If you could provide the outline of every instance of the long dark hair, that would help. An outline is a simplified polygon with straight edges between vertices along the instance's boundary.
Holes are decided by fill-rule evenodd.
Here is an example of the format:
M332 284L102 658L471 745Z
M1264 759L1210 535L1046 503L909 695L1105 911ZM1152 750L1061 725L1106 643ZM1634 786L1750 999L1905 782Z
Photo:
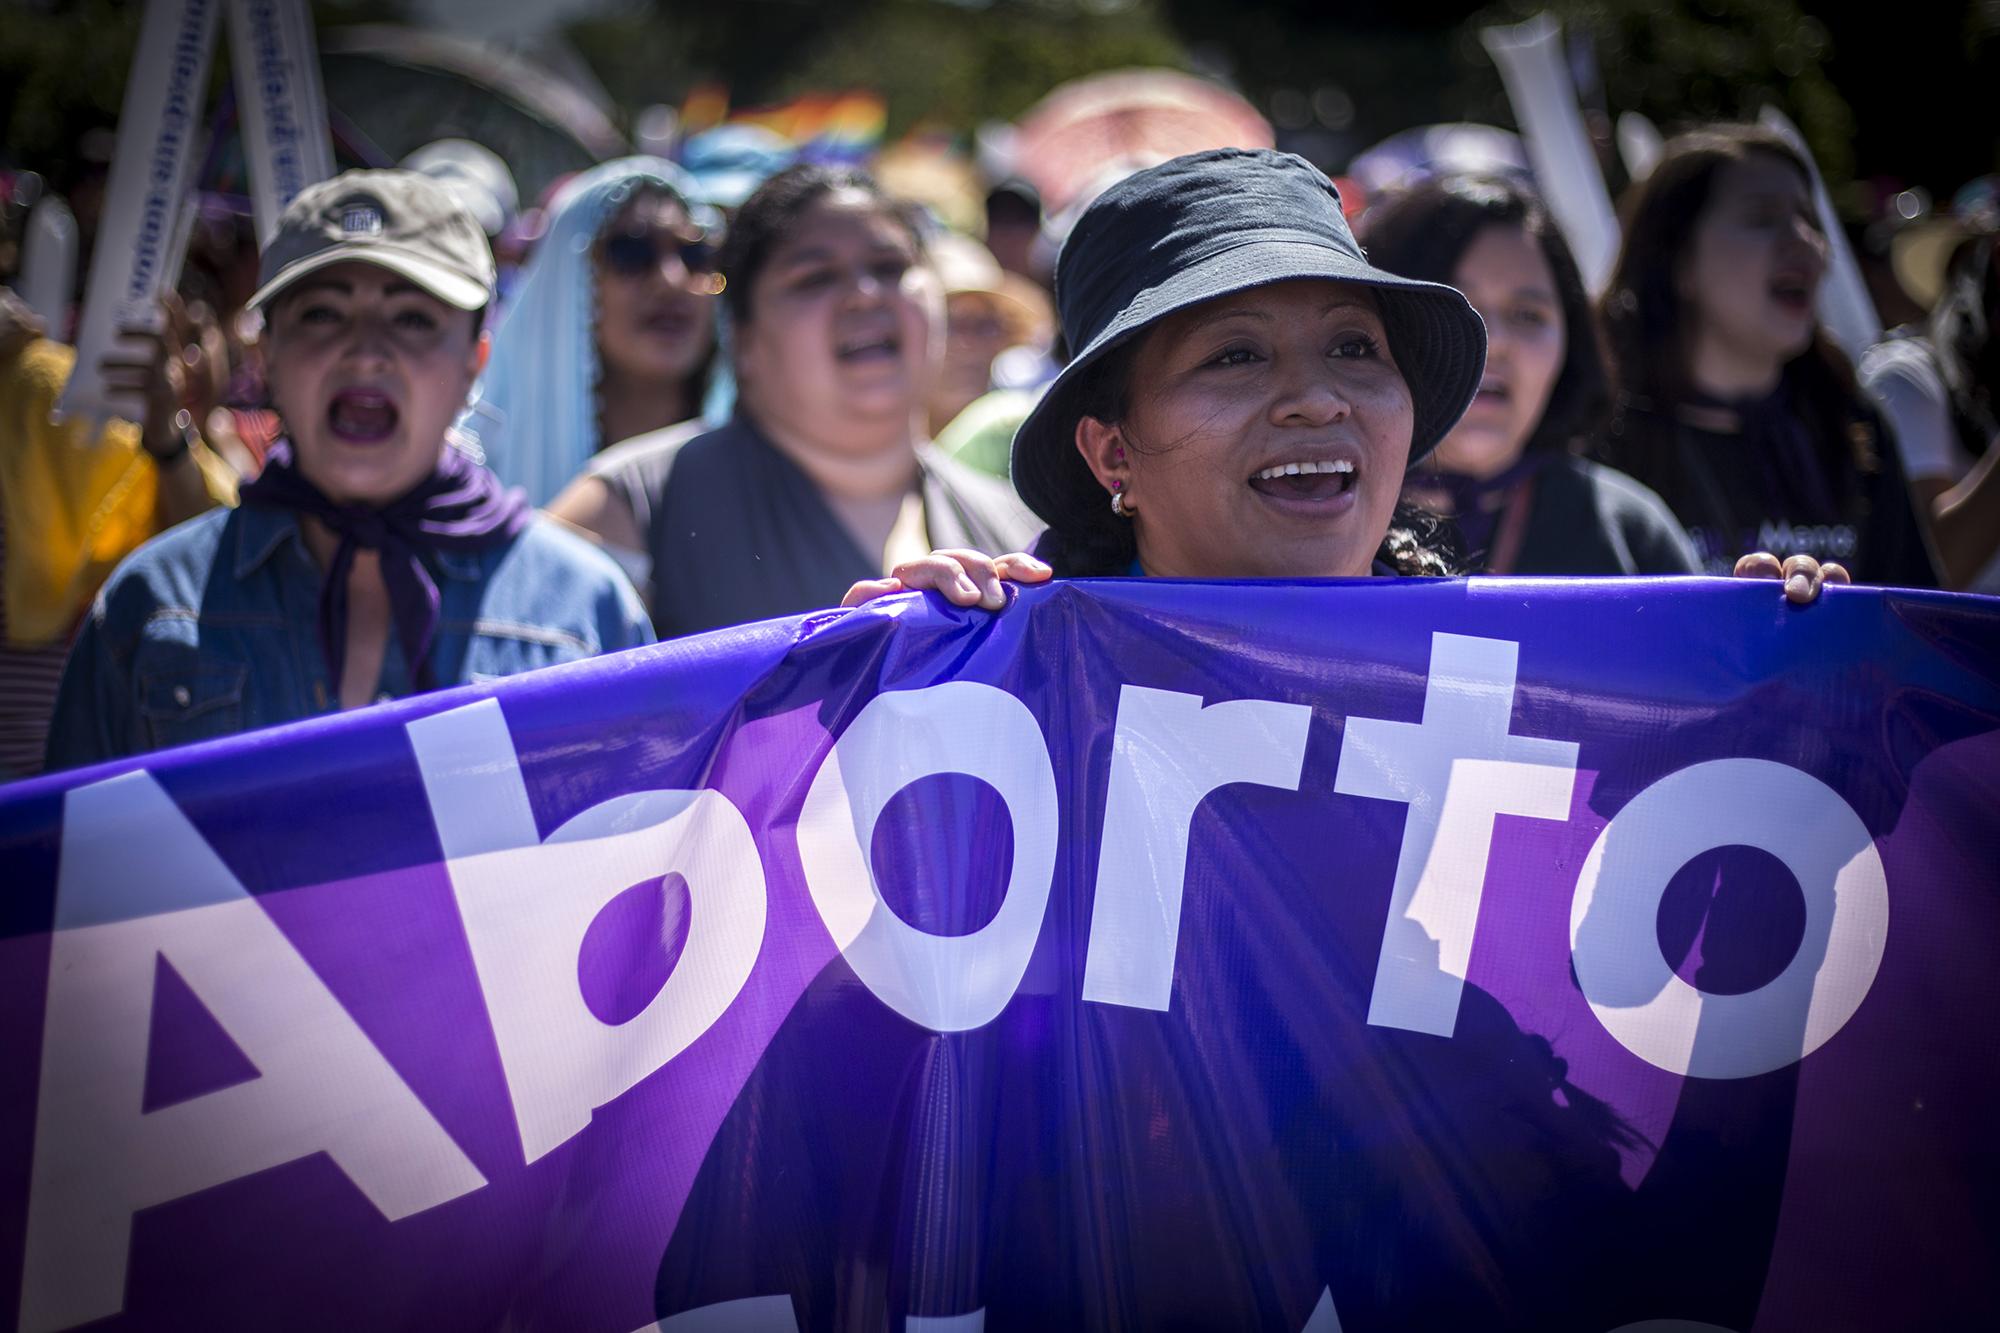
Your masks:
M1985 453L2000 432L2000 337L1993 326L2000 313L2000 263L1995 263L2000 240L1991 235L1982 235L1961 244L1952 255L1947 271L1945 291L1929 322L1930 338L1950 400L1954 422L1964 449L1976 456Z
M787 238L804 214L821 199L838 192L854 190L870 198L882 212L907 230L920 259L928 256L925 234L912 208L888 195L874 178L858 170L800 163L774 174L746 199L729 226L718 261L725 280L724 298L730 320L740 328L751 322L753 292L775 249Z
M1698 395L1689 366L1693 327L1678 281L1719 175L1726 167L1761 154L1782 161L1810 183L1811 167L1784 138L1756 126L1712 124L1668 141L1653 172L1626 195L1621 210L1624 240L1599 309L1614 378L1616 418L1605 452L1608 461L1658 488L1676 466L1674 453L1679 429L1674 406ZM1793 410L1803 419L1830 489L1840 503L1853 499L1860 475L1880 468L1873 416L1862 399L1851 363L1821 328L1815 330L1811 344L1785 367L1784 382Z
M1107 503L1089 511L1089 518L1050 527L1037 544L1036 553L1051 565L1059 578L1126 574L1138 555L1133 521L1112 514ZM1399 501L1376 558L1404 576L1447 576L1463 572L1463 560L1448 529L1435 516L1417 506ZM1125 421L1129 411L1132 367L1144 333L1102 355L1071 394L1078 414L1114 424ZM1144 452L1148 446L1131 440L1128 447Z
M1434 179L1395 195L1370 210L1363 221L1363 240L1373 264L1402 276L1452 285L1459 263L1480 233L1491 226L1519 229L1537 244L1550 268L1565 328L1566 356L1526 447L1531 450L1574 451L1595 440L1605 425L1610 409L1609 378L1594 310L1570 250L1540 197L1524 184L1497 175L1463 174Z

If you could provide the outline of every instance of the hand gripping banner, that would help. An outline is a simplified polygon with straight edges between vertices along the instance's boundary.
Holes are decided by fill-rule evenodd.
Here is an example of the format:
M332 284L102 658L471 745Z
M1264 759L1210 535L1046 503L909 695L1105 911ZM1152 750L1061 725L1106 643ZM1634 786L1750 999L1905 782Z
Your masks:
M23 1329L974 1330L1097 1328L1752 1330L1993 1327L2000 1312L2000 1040L2000 605L1982 598L1833 587L1801 609L1764 583L1688 580L1202 584L1130 579L1028 589L998 616L913 598L744 628L0 790L0 1309Z

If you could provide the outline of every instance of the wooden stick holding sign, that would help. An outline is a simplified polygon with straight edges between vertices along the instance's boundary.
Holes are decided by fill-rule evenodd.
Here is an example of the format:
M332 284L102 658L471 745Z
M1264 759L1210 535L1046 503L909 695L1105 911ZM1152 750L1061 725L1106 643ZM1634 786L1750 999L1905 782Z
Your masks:
M117 144L108 180L79 329L75 367L58 405L58 415L77 415L99 424L111 416L142 420L145 406L133 395L115 392L105 382L100 368L107 357L122 360L142 359L146 352L120 335L126 327L158 328L160 297L176 279L186 235L182 220L222 0L149 0L121 109Z
M315 42L306 0L229 0L231 51L245 150L250 171L256 232L260 248L271 240L283 210L303 188L334 175L334 162Z
M1586 284L1593 295L1603 292L1616 258L1620 234L1610 196L1576 100L1574 86L1560 52L1560 27L1551 15L1543 13L1515 26L1482 28L1480 39L1495 63L1520 126L1539 189L1570 246Z

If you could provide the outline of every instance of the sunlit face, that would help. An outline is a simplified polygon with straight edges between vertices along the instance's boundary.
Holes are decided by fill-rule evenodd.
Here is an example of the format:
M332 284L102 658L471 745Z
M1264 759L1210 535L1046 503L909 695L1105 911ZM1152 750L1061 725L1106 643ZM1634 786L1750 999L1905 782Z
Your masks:
M457 309L386 269L359 261L333 265L286 290L273 305L266 339L267 377L302 473L334 502L384 505L407 493L434 470L448 428L464 404L485 357L485 338L474 333L472 313Z
M680 384L689 379L713 349L714 260L709 238L693 224L681 202L665 195L642 193L620 210L601 233L593 252L597 303L597 348L605 370L644 384Z
M1688 322L1698 365L1703 355L1740 361L1755 366L1789 360L1809 346L1815 328L1814 303L1827 266L1827 246L1806 181L1791 163L1760 151L1720 167L1677 278L1692 317Z
M743 403L761 422L839 452L879 449L885 439L906 437L924 406L941 349L943 322L942 284L920 257L909 230L866 193L840 189L821 198L796 220L757 278L750 300L751 318L737 339L737 369Z
M1482 227L1461 256L1451 280L1481 316L1487 332L1486 364L1479 390L1463 417L1438 447L1435 457L1439 468L1475 477L1494 476L1518 460L1541 420L1567 355L1567 332L1554 274L1540 244L1520 225L1499 224Z
M944 356L932 389L931 410L933 422L941 426L990 388L993 361L1012 341L1012 330L996 298L984 292L961 292L952 294L947 300L947 336Z
M1126 420L1115 424L1084 418L1076 442L1107 493L1119 481L1131 504L1141 564L1152 575L1199 578L1366 576L1391 520L1407 466L1413 431L1412 396L1393 357L1373 293L1361 285L1298 279L1223 297L1165 319L1146 334L1133 359Z

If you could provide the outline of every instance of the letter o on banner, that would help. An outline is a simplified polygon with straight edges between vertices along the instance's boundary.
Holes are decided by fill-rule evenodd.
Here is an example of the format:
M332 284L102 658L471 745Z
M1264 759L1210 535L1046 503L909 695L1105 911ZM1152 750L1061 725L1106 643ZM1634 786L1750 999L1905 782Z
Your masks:
M1042 731L1031 713L1014 696L984 683L953 681L922 689L883 693L867 704L837 741L813 779L799 818L798 843L809 890L825 924L855 972L882 1001L906 1017L937 1032L979 1028L997 1017L1019 986L1042 925L1052 881L1058 812L1054 779ZM874 828L883 809L901 789L920 778L949 773L963 773L989 783L1003 799L1013 822L1013 860L1004 900L995 916L980 930L961 936L936 936L905 923L888 907L875 883L870 857Z
M1622 1046L1654 1065L1677 1074L1714 1079L1746 1078L1785 1067L1822 1046L1854 1015L1873 982L1887 944L1888 896L1884 865L1864 824L1843 797L1815 778L1785 764L1749 759L1724 759L1683 768L1645 789L1608 823L1584 860L1573 899L1570 931L1574 968L1580 986L1598 1020ZM1674 973L1661 952L1657 932L1658 905L1672 876L1697 854L1734 844L1754 847L1779 858L1796 878L1805 900L1806 923L1799 949L1781 974L1755 991L1730 996L1702 992Z

